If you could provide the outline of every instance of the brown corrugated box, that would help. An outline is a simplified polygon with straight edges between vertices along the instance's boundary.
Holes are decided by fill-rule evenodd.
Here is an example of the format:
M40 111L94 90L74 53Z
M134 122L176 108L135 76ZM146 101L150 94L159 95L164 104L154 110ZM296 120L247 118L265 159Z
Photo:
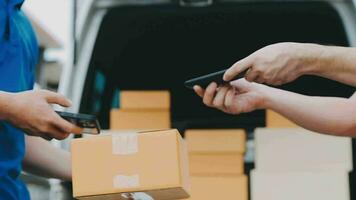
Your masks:
M163 109L146 109L142 110L138 109L112 109L110 115L110 129L115 130L133 130L131 129L137 130L160 129L167 129L171 128L170 114L169 110Z
M95 200L98 199L128 199L123 197L133 192L141 192L152 197L154 199L160 199L164 200L173 199L188 198L190 189L187 148L184 141L177 130L167 130L163 131L148 132L135 134L134 133L120 134L119 133L78 139L73 140L71 145L72 155L73 191L75 198Z
M170 95L169 91L121 91L120 94L120 107L124 109L165 109L169 110L170 108Z
M246 135L244 130L238 129L200 129L196 130L186 130L185 136L188 146L190 162L190 169L191 175L241 175L244 171L244 163L243 154L245 151L245 147Z
M266 127L271 128L293 128L300 127L294 123L283 116L271 110L266 110Z
M191 196L188 200L229 200L227 199L236 200L248 200L248 185L246 176L241 176L219 177L200 177L194 176L196 177L191 177L192 189Z
M242 175L244 172L244 159L242 154L189 154L190 172L191 175L225 175L229 176L232 175Z
M191 180L192 180L192 197L188 200L211 200L224 199L247 200L247 178L244 174L244 162L243 155L245 151L246 134L244 130L238 129L200 129L198 130L187 130L185 134L188 145Z
M238 129L198 129L194 130L187 130L185 133L185 137L188 144L189 149L189 153L211 153L215 154L220 153L235 153L242 154L245 152L246 134L244 130Z

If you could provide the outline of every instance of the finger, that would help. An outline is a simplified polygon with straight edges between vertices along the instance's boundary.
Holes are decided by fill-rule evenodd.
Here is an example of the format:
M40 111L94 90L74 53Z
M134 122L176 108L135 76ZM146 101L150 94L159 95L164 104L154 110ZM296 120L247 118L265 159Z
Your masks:
M236 76L247 69L252 66L253 60L252 56L251 55L233 64L225 73L223 77L224 81L229 81L233 80Z
M230 85L236 89L238 93L245 92L246 92L250 90L251 90L252 83L251 83L247 81L245 81L247 80L243 78L241 79L240 79L230 82Z
M206 88L203 99L204 104L211 107L212 105L215 94L216 93L217 85L214 81L213 83L209 84L210 85Z
M255 71L252 69L254 68L250 68L246 74L245 77L246 80L250 82L255 82L259 74Z
M226 95L224 105L226 109L230 112L233 112L234 108L233 107L233 101L235 96L235 92L236 92L234 88L230 88L232 89L229 89Z
M67 133L80 134L82 133L83 129L67 121L62 118L57 114L55 112L55 116L53 121L53 125L60 130Z
M226 94L229 89L229 87L225 86L223 87L220 88L220 89L217 93L214 99L213 103L214 107L215 107L221 110L224 110L224 103Z
M48 103L53 104L58 104L65 107L70 107L72 104L72 102L68 99L62 95L61 95L57 93L45 90L41 92L45 95L44 96Z
M48 133L50 137L54 138L58 140L62 140L68 137L69 135L69 133L65 132L64 132L56 127L54 126L52 126L49 131ZM44 137L47 138L48 138L48 136Z
M204 92L205 92L203 88L197 85L196 84L193 88L195 92L199 97L203 98L204 94Z

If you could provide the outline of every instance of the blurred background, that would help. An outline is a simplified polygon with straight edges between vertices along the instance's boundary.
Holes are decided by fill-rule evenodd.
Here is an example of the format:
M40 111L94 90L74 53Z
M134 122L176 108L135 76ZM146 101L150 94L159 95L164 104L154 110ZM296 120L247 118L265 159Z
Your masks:
M93 114L97 115L104 130L110 128L110 110L120 108L120 90L162 90L170 92L170 118L172 127L179 129L182 134L189 129L224 129L229 128L242 129L247 133L245 161L245 174L255 167L254 134L255 128L268 126L265 111L259 111L234 117L204 107L191 91L184 88L183 83L187 79L226 68L236 61L266 45L285 41L318 43L327 45L356 46L356 19L355 0L328 0L322 1L300 0L290 1L272 0L100 0L26 0L23 8L35 28L40 43L41 53L41 60L37 70L37 87L57 91L73 100L73 106L69 111ZM280 88L310 95L348 97L354 92L354 88L321 78L311 77L303 77L294 83L285 85ZM48 180L24 174L23 178L30 187L32 200L50 200L71 199L70 184L54 180ZM354 199L354 176L351 172L349 177L350 199ZM60 148L69 149L70 138L64 142L52 142Z

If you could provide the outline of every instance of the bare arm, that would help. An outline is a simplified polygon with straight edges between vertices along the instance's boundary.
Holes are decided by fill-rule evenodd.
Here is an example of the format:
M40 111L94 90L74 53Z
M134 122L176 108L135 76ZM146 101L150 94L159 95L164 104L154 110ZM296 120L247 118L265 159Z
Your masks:
M58 115L54 111L51 107L51 104L58 104L64 106L70 106L70 101L59 94L43 90L39 90L37 91L29 91L16 93L0 92L0 120L4 120L23 130L26 134L26 154L23 163L24 169L29 172L37 175L46 177L57 178L64 180L71 180L71 167L70 154L60 149L54 147L48 142L39 137L49 138L64 139L71 133L81 133L81 129L64 120Z
M297 124L307 129L317 132L341 136L356 136L356 97L355 95L348 99L344 98L328 97L314 97L306 96L290 92L272 88L268 88L265 94L265 100L262 107L276 111Z
M237 114L249 112L259 109L271 109L279 113L299 125L307 129L321 133L342 136L356 136L356 94L350 98L322 97L316 97L306 96L278 89L256 83L251 83L243 79L231 82L231 85L222 86L218 88L215 83L210 84L205 90L196 85L194 88L197 94L204 99L203 101L207 106L217 108L224 112L232 114Z
M267 46L255 52L243 59L237 62L225 73L224 78L226 81L230 81L238 74L246 69L249 69L245 79L251 82L266 83L272 85L279 85L293 81L303 75L315 75L327 78L350 85L356 86L356 48L328 46L306 43L279 43Z
M11 100L11 96L10 93L0 91L0 120L5 120L7 115L8 115L9 111L10 104Z
M26 136L26 152L25 157L23 163L24 170L30 173L40 176L48 178L57 178L62 180L71 181L71 160L70 153L61 149L55 147L47 141L41 138L37 137L30 136Z
M344 83L349 85L356 86L356 48L342 47L335 47L321 46L320 49L321 52L319 58L315 58L314 64L305 70L305 74L316 75L320 76L340 82Z

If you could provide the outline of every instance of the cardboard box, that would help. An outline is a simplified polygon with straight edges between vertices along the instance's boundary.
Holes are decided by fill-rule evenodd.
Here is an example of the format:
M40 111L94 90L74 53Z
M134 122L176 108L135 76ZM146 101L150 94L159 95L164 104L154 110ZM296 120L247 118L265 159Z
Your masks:
M75 198L95 200L98 199L124 199L131 194L134 195L148 195L154 199L163 200L179 199L189 197L190 186L189 177L189 166L186 145L184 141L177 130L162 131L138 133L115 134L98 136L73 140L71 145L72 155L73 191Z
M112 109L110 116L110 129L115 130L138 130L161 129L167 129L171 128L170 113L167 109L147 109L143 110L133 109Z
M269 173L254 171L251 172L251 200L350 200L349 185L349 178L347 172L337 171L327 171L310 171L296 172L274 173Z
M295 128L300 127L294 123L283 116L271 110L266 110L266 127L271 128Z
M191 177L192 187L191 198L188 200L225 200L229 199L238 200L248 200L248 181L246 176L242 176L220 177L199 177L195 176Z
M245 152L246 140L246 134L244 130L238 129L198 129L196 130L187 130L185 133L185 137L188 144L189 153L235 153L242 154Z
M353 170L352 153L352 142L350 138L333 136L320 134L299 128L279 129L263 128L255 129L255 165L256 169L264 171L279 171L312 170L340 170L349 172Z
M120 108L127 109L165 109L169 110L170 108L170 95L169 91L121 91L120 94Z
M244 172L244 158L242 154L190 154L189 156L190 170L190 174L193 175L242 175Z

